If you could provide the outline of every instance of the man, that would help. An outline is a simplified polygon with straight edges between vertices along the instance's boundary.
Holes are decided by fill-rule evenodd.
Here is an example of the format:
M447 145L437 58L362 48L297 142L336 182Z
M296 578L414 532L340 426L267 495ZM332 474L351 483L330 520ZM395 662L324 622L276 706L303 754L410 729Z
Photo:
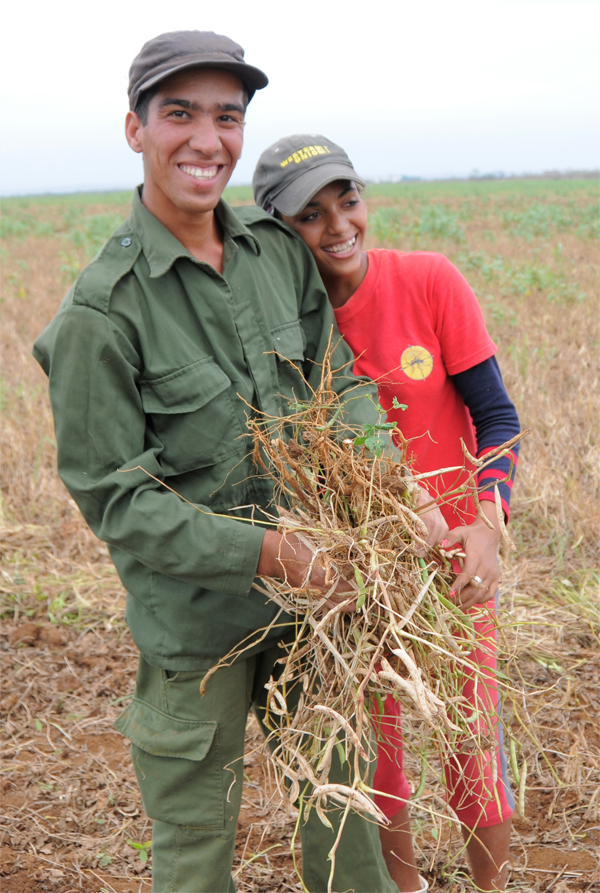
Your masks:
M309 251L293 233L258 209L248 209L242 219L220 199L242 150L245 109L255 90L267 86L267 76L244 61L243 49L229 39L207 32L174 32L149 41L131 65L126 136L131 149L144 155L144 183L134 196L132 213L76 282L53 321L36 342L34 354L49 376L61 476L96 535L106 541L127 592L127 620L141 653L134 701L117 723L132 743L132 755L147 814L153 819L153 889L159 892L234 891L231 869L241 792L244 731L249 707L259 715L285 630L282 620L266 633L277 608L251 587L256 574L279 576L301 586L308 570L307 549L264 525L260 510L272 505L273 489L252 464L250 439L244 436L249 405L272 415L290 414L290 403L308 398L309 388L297 368L315 385L332 326L331 311ZM333 890L396 892L383 862L375 825L352 813L337 851ZM336 839L313 812L302 830L304 882L310 891L325 891L331 866L327 856ZM346 422L372 422L375 411L369 399L357 399L357 380L345 372L333 384L346 404ZM201 698L198 685L208 669L242 641L246 649L238 660L213 674ZM340 366L353 358L343 344L336 355ZM311 585L324 586L324 571L315 569ZM339 764L332 769L332 780L344 778ZM376 396L375 386L365 384L365 395Z

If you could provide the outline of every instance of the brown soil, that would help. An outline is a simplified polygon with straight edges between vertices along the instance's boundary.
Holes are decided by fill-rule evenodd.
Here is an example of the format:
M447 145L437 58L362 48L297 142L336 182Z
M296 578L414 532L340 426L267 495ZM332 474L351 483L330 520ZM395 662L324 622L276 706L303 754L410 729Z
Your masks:
M27 620L5 622L0 638L0 658L4 687L0 703L7 731L0 764L0 889L5 893L77 892L140 893L151 888L150 861L144 864L128 841L147 842L151 835L150 823L143 814L125 740L112 729L112 723L133 689L137 654L124 628L80 630ZM584 822L565 846L565 820L567 813L585 815L585 805L576 791L532 790L525 819L515 820L513 889L547 891L552 881L569 884L566 890L599 891L598 823ZM237 888L245 893L282 893L301 890L291 861L290 844L297 813L277 800L270 786L258 728L252 720L248 724L245 770L247 781L240 818L235 869ZM458 850L457 832L447 823L437 843L425 828L420 837L421 859L433 890L457 891L465 889L461 881L439 876L447 848Z
M0 662L4 687L0 700L6 734L0 765L0 889L5 893L30 893L47 890L62 893L73 890L130 893L151 889L150 863L141 863L138 851L126 841L147 842L151 837L150 822L144 817L125 739L111 725L133 689L137 652L123 629L101 634L95 629L84 631L30 622L5 623L0 638ZM237 881L241 890L287 891L299 889L290 869L289 843L296 819L291 809L280 808L273 818L273 806L265 791L259 729L249 722L245 769L248 779L239 825L238 856L234 870L240 871ZM269 851L253 863L251 887L244 880L243 860L263 851Z

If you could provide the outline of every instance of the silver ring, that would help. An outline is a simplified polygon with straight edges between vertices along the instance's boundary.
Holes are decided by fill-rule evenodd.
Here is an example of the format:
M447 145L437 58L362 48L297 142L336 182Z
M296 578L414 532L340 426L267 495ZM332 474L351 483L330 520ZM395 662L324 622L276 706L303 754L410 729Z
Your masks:
M482 585L483 581L478 575L474 575L473 574L472 579L476 584L481 585Z

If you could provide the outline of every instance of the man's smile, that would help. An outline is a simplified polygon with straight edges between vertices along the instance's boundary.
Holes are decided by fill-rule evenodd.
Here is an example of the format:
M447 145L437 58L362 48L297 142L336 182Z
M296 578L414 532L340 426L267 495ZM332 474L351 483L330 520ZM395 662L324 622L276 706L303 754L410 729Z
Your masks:
M216 177L222 165L214 165L210 167L203 168L189 165L179 164L178 167L185 173L199 180L210 180Z

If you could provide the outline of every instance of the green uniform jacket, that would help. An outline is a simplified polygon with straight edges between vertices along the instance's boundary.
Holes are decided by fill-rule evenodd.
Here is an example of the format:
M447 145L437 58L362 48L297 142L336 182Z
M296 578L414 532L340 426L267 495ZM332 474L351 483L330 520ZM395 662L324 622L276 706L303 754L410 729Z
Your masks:
M131 215L78 278L55 317L36 342L33 353L49 377L58 448L59 474L93 531L107 544L127 593L127 619L134 639L149 664L173 670L202 669L271 621L277 609L252 587L265 528L230 516L251 518L253 505L272 509L273 487L259 475L250 458L251 439L245 436L248 404L272 415L291 414L290 402L308 398L306 381L286 359L303 368L308 382L316 386L334 318L310 251L290 229L255 207L233 210L222 200L216 211L224 236L224 274L195 259L143 205L136 192ZM376 409L371 399L353 399L346 404L347 424L376 421ZM338 393L358 397L350 366L335 379ZM352 361L351 351L343 341L335 352L336 367ZM148 476L146 470L197 506L189 505ZM376 401L376 386L366 382L363 390Z

